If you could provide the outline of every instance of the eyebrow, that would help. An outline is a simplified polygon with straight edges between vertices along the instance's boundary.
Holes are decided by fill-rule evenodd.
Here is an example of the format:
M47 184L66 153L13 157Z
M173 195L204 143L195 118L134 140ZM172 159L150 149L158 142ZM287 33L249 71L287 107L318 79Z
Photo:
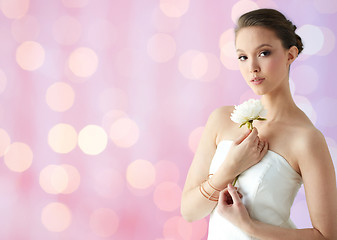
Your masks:
M261 48L264 47L268 46L269 47L273 47L269 44L263 44L259 45L256 49L256 50ZM243 50L239 49L237 49L236 52L245 52Z

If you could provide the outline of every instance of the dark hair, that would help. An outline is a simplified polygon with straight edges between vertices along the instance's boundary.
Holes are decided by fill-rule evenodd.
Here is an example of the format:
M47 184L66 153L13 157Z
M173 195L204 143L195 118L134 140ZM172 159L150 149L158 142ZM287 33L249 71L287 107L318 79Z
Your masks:
M296 26L281 13L279 11L272 9L259 9L243 14L238 20L237 25L235 29L236 36L240 29L247 27L254 26L259 26L264 27L270 30L274 31L277 36L281 41L284 48L287 49L295 45L298 49L299 54L303 49L303 44L300 36L295 33Z

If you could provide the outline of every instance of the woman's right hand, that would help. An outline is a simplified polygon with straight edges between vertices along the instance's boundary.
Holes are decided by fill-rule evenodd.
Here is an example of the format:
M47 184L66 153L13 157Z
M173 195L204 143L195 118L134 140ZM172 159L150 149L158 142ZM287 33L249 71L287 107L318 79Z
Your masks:
M261 161L264 156L268 150L268 142L264 141L259 138L257 129L253 127L253 130L249 130L244 134L234 141L232 145L224 162L226 168L230 168L232 173L236 176Z

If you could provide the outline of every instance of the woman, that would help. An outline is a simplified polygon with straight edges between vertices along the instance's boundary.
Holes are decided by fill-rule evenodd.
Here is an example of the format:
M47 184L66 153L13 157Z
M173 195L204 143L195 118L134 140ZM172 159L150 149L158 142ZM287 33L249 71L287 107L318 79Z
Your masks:
M266 121L254 122L255 129L246 131L230 120L230 116L234 109L233 105L218 108L210 115L188 174L182 196L181 211L184 218L189 221L197 220L211 214L208 239L297 239L337 239L337 194L334 167L324 137L314 126L305 114L296 106L290 92L289 81L289 68L303 48L301 39L295 32L296 27L279 12L271 9L259 9L242 15L238 20L235 45L241 73L247 83L257 95L261 95L261 102L267 110ZM307 203L313 228L307 229L297 229L289 218L291 205L302 183L304 184ZM238 191L231 184L238 174Z

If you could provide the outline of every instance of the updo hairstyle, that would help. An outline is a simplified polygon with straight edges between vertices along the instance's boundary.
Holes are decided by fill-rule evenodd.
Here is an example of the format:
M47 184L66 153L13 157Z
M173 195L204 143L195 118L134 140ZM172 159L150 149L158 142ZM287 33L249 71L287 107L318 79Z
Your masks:
M303 44L300 36L295 33L296 26L281 13L279 11L272 9L259 9L243 14L238 20L237 25L235 29L235 36L239 31L239 30L246 27L255 26L261 26L273 31L276 35L281 41L284 48L289 50L292 46L296 46L298 49L298 54L302 53L303 48Z

